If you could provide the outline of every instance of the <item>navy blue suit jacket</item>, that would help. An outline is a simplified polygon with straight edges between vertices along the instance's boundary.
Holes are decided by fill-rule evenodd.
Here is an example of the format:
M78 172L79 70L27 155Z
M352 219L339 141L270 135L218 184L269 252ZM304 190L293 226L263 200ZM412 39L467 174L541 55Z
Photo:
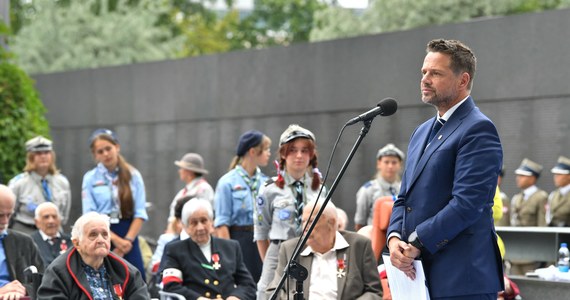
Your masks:
M408 149L408 157L399 195L394 205L388 233L399 233L405 242L414 229L425 248L421 253L430 292L432 298L494 293L503 289L502 265L492 218L492 207L498 174L502 164L502 149L498 134L494 125L475 105L470 96L466 101L459 106L429 145L427 139L436 118L428 120L413 131Z

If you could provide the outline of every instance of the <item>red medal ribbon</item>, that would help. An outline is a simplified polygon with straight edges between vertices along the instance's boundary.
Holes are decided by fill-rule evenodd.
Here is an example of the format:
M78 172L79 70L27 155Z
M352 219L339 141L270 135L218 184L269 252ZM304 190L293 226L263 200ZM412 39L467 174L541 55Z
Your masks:
M120 284L116 284L114 285L113 286L114 290L116 294L119 298L120 299L122 300L123 298L123 293L122 286Z
M68 248L67 244L65 239L62 239L60 244L60 248L61 252L65 252Z
M344 270L345 268L345 260L343 259L339 259L341 258L337 259L337 266L339 270Z
M218 263L220 259L219 254L215 253L213 254L212 255L212 260L214 263Z

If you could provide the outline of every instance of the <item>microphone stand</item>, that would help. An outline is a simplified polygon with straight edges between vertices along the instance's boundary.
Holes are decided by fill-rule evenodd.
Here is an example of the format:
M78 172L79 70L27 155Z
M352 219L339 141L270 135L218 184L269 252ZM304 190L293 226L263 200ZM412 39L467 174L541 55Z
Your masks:
M287 266L281 278L277 287L269 299L275 300L284 284L287 277L290 276L296 281L296 290L294 296L294 300L304 300L303 295L303 281L308 277L308 273L307 269L298 263L297 260L300 253L303 248L331 198L353 157L356 151L369 130L374 118L364 121L359 136L342 166L325 199L309 228L306 234L303 234L301 241L294 250Z

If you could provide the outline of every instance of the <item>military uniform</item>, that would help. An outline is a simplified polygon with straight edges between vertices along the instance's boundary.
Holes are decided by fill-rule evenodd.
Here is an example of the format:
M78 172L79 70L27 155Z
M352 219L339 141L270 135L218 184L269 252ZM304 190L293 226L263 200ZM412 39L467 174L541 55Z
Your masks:
M549 195L548 202L546 220L549 226L564 227L570 226L570 184L565 184L567 185L561 186ZM551 171L554 175L570 176L570 159L560 156L557 164Z
M548 194L543 190L539 189L535 186L531 186L520 193L515 195L512 200L511 218L512 218L511 222L513 226L546 226L546 218L545 220L546 213L545 209L547 202Z
M546 209L548 194L543 190L539 189L536 185L526 186L529 181L518 187L525 189L520 193L514 195L511 201L511 226L546 226ZM542 166L530 160L525 158L514 173L519 176L533 177L538 178L543 168ZM531 261L527 261L511 260L511 275L523 275L527 272L532 271L539 267L539 262Z

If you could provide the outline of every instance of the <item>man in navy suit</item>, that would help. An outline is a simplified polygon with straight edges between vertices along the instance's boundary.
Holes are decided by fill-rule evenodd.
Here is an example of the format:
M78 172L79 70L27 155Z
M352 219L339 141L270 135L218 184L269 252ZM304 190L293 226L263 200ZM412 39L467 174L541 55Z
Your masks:
M255 299L256 287L252 277L246 268L238 242L233 240L221 239L211 236L214 230L213 223L213 210L209 201L203 199L195 198L188 201L183 207L181 219L190 238L183 240L170 242L166 245L161 263L162 273L162 281L165 291L182 295L189 299L216 299L239 300ZM250 252L245 255L252 255Z
M426 274L428 288L432 299L496 299L498 291L504 289L501 259L493 224L492 209L498 175L502 165L502 148L495 126L475 105L470 93L476 66L476 59L471 49L459 41L437 39L428 43L426 56L422 67L421 92L423 102L434 106L437 110L437 116L421 124L412 134L408 150L408 157L399 195L394 205L388 232L388 242L391 263L411 278L416 278L412 263L414 259L421 258Z

